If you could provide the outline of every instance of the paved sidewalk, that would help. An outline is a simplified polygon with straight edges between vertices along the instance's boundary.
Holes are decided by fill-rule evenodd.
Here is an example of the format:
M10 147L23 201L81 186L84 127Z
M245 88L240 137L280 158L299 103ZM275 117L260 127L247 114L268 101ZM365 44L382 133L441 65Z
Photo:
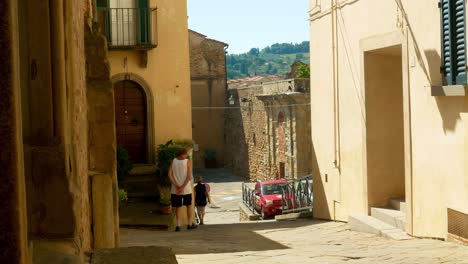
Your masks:
M416 239L405 241L395 241L367 234L350 231L347 224L314 220L304 220L280 222L270 221L264 221L244 223L239 222L238 204L241 199L241 179L232 175L227 170L204 170L195 172L195 175L202 175L212 188L211 193L215 206L207 209L206 225L190 231L184 230L180 233L152 230L121 229L121 246L165 246L174 248L179 264L215 263L220 264L254 263L259 264L289 263L334 264L442 264L468 264L468 247L446 242L434 240L422 240Z
M174 248L179 264L200 263L216 263L220 264L237 263L305 263L332 264L336 263L409 264L417 263L426 264L468 264L468 247L446 242L434 240L424 240L394 241L367 234L350 231L345 223L325 222L314 220L300 220L302 221L283 222L244 223L223 225L206 225L192 231L183 231L179 233L169 232L122 229L121 234L122 246L168 246Z

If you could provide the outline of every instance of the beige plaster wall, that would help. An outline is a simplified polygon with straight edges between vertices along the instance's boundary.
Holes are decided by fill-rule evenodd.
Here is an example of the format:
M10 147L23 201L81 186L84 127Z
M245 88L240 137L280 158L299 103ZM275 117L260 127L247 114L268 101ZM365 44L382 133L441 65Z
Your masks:
M465 125L467 121L468 100L464 98L437 98L431 96L431 85L440 85L440 22L438 2L434 0L422 5L419 1L403 0L376 0L337 1L340 5L336 12L336 25L335 46L332 40L332 18L329 2L320 1L322 5L318 8L315 0L311 0L311 102L312 138L316 157L314 161L316 201L314 211L317 217L331 218L346 221L349 213L367 213L367 190L365 138L366 118L363 62L362 41L393 32L400 36L403 47L403 83L405 150L406 198L408 202L409 230L413 235L445 238L447 234L447 207L455 207L464 213L468 213L468 179L465 167L467 151ZM336 66L337 94L333 88L333 47L336 47ZM334 108L335 97L338 104ZM338 137L335 141L335 130ZM377 39L374 44L379 45Z
M150 8L157 8L157 27L153 25L153 37L157 36L157 48L147 51L148 63L146 68L140 66L141 56L140 51L109 51L109 60L111 67L111 76L127 73L137 75L146 82L151 90L154 103L154 129L155 145L164 143L171 139L192 139L191 116L191 101L190 78L188 34L187 7L186 0L150 0Z

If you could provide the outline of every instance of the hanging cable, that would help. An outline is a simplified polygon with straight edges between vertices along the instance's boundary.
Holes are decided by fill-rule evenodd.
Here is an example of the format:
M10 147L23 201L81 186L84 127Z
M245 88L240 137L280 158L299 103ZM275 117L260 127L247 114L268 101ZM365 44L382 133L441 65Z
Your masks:
M247 106L240 106L224 107L226 106L220 107L206 106L203 106L199 107L192 107L193 110L203 110L218 109L222 110L223 109L248 109L253 107ZM305 104L293 104L279 105L275 105L260 107L256 109L280 108L294 106L309 106L312 104L308 103L303 103Z

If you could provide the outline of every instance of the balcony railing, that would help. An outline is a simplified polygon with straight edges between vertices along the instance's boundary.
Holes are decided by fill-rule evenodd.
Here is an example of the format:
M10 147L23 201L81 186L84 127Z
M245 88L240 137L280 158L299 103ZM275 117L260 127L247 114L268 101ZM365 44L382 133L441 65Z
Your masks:
M157 34L153 32L153 28L156 28L156 9L142 8L98 8L98 19L104 30L108 43L109 49L131 49L148 50L156 47L156 38L154 38Z

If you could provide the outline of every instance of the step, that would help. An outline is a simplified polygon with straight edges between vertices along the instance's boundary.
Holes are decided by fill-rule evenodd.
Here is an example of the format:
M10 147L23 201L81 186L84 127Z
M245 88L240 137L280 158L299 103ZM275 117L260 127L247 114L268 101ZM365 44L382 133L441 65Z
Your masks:
M349 220L348 223L352 231L363 232L373 234L395 240L408 240L413 238L411 237L401 230L394 227L373 217L367 215L361 214L353 214L349 216Z
M91 264L126 264L130 263L139 264L178 264L175 254L171 248L163 247L147 246L149 247L133 247L125 248L103 249L99 249L95 250L92 254L91 260Z
M134 164L132 169L129 173L129 175L150 175L155 174L157 170L157 166L153 164Z
M406 202L404 198L393 198L395 199L390 199L389 204L390 207L396 210L402 211L402 212L406 213Z
M400 211L392 209L380 208L371 208L371 216L394 227L399 229L403 231L405 230L406 222L406 214Z

